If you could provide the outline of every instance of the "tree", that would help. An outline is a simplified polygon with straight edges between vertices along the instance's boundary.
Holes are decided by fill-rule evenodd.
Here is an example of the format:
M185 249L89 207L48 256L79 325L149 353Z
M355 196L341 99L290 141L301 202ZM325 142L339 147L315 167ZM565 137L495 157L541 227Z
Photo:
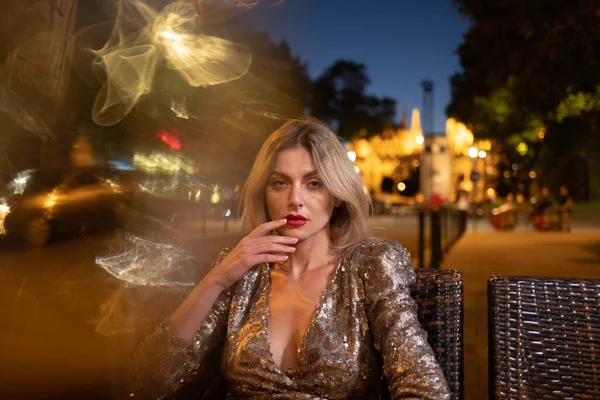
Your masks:
M395 116L396 100L386 97L380 98L366 94L366 88L371 82L366 72L366 68L364 64L343 60L339 60L325 70L323 74L319 76L313 84L310 103L311 114L337 128L337 132L340 137L349 139L362 129L372 134L380 133L386 125L392 123Z
M452 100L447 110L448 115L467 123L478 137L498 138L509 147L524 141L531 148L545 134L544 145L534 157L547 171L557 166L557 160L566 160L577 154L592 159L590 151L598 151L600 144L597 133L600 102L596 101L600 84L600 27L598 10L588 5L597 3L568 0L533 0L529 1L511 0L496 2L481 0L454 0L460 11L472 24L457 52L464 70L451 78Z

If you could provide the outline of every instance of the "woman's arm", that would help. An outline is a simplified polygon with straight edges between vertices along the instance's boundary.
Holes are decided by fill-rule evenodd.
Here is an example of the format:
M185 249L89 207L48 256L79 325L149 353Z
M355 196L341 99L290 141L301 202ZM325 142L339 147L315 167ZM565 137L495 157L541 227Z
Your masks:
M384 364L383 369L388 382L392 398L447 399L451 397L446 380L430 346L427 341L427 335L418 321L415 302L410 295L410 285L414 283L416 276L407 251L395 241L375 241L371 248L367 250L361 263L365 269L363 279L365 289L366 309L369 322L375 341L375 345L382 355Z
M212 351L219 351L223 346L231 298L231 290L213 284L212 280L204 278L194 289L182 304L171 316L164 319L144 341L135 355L134 366L134 377L131 388L128 393L130 397L141 399L157 398L175 391L182 383L186 382L197 373L216 375L219 371L219 365L207 366L205 360L214 358L207 355ZM228 250L223 250L213 265L218 265L228 253ZM182 327L195 330L189 338L182 332ZM178 323L173 323L174 318L179 312ZM190 328L196 321L198 326Z
M266 236L269 232L287 223L286 219L263 223L242 240L238 244L231 252L223 251L205 278L199 283L171 316L163 321L143 343L136 357L136 377L134 389L129 396L140 398L158 397L163 393L170 393L200 369L208 351L214 349L221 350L225 336L231 299L231 286L238 281L253 267L260 264L286 260L287 256L280 254L291 253L296 249L290 245L297 243L297 238L278 236ZM218 371L219 366L215 364L210 372L205 367L200 372L204 374Z

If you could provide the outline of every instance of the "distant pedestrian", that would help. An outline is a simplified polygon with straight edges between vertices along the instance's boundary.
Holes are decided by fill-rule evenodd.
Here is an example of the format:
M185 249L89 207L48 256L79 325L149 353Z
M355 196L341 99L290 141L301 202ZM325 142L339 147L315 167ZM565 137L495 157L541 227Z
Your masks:
M541 196L539 200L538 201L538 207L540 214L544 214L548 208L552 207L553 203L550 193L550 191L547 187L543 187L541 191Z
M572 214L573 200L571 196L567 187L563 185L560 188L560 195L559 199L560 213L563 225L568 232L570 232L572 228Z

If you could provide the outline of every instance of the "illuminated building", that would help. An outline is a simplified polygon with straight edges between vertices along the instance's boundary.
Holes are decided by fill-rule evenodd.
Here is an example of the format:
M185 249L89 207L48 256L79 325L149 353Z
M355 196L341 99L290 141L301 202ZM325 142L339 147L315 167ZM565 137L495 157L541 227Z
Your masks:
M449 141L448 137L444 135L427 135L425 139L423 152L421 153L420 172L420 190L426 202L434 195L440 196L444 199L448 199L451 194L451 180L452 162Z
M349 155L362 175L367 189L372 195L374 199L388 201L385 196L390 197L382 191L382 182L386 179L395 179L393 187L404 190L408 187L401 181L418 172L420 192L424 200L429 199L433 194L437 194L451 201L455 200L458 189L475 195L478 199L483 196L487 187L486 180L495 175L496 171L495 166L496 154L492 152L491 141L475 141L472 132L463 124L453 119L447 119L445 134L423 136L421 128L419 110L415 108L412 112L411 125L408 129L405 116L398 130L390 129L369 139L359 138L352 140L348 145ZM469 149L475 145L477 153L474 158L469 157ZM392 196L398 196L399 192L395 190ZM475 183L471 177L478 178ZM403 201L398 198L391 201ZM475 171L479 175L471 175Z
M393 176L400 165L400 159L420 154L423 147L423 134L421 128L419 110L415 107L412 111L411 124L408 128L405 115L399 128L385 130L381 135L377 135L369 139L356 139L349 143L349 149L355 153L355 163L363 177L366 187L376 199L382 195L381 185L385 177Z

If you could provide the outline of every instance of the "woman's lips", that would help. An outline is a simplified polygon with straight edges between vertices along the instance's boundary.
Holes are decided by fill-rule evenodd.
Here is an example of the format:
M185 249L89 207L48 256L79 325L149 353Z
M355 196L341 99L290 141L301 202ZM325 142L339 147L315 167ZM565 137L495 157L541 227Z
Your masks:
M301 226L305 224L306 224L307 220L306 218L300 215L287 214L286 218L287 220L287 224L293 226Z
M307 223L307 220L305 219L298 219L288 218L287 220L287 224L293 226L301 226Z

